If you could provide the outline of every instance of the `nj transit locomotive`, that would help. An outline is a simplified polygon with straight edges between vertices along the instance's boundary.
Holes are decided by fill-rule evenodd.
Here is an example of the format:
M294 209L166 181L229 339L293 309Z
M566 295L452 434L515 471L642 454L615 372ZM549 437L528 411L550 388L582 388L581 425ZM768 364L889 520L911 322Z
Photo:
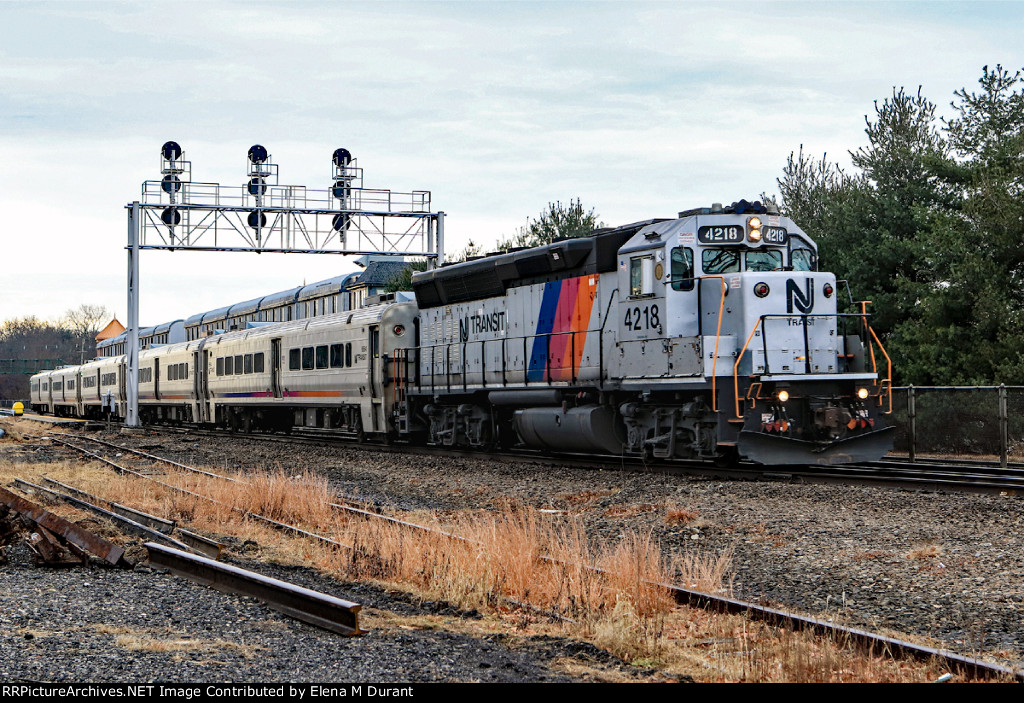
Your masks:
M891 368L865 314L837 314L835 275L817 270L816 244L789 219L741 201L730 206L687 210L674 219L643 221L536 248L501 253L417 274L412 278L416 302L374 305L357 311L231 333L145 351L140 356L140 412L144 420L198 422L272 431L309 426L450 446L524 446L552 451L676 458L746 458L765 464L829 464L880 458L891 448L893 429L884 419L891 409ZM65 414L97 413L107 389L116 397L116 413L124 412L124 359L120 357L38 375L32 379L33 407Z

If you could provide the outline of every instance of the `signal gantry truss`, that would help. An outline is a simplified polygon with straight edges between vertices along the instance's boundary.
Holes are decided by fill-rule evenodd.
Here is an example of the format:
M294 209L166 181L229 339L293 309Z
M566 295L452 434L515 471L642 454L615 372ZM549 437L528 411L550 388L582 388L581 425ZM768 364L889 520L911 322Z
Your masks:
M397 192L363 187L363 171L347 149L339 148L332 155L331 187L320 190L278 183L278 168L264 147L257 144L249 149L247 183L237 186L191 181L191 166L177 142L168 142L161 148L161 180L144 181L139 206L139 249L146 249L364 255L424 256L434 266L443 258L443 213L432 213L430 191Z

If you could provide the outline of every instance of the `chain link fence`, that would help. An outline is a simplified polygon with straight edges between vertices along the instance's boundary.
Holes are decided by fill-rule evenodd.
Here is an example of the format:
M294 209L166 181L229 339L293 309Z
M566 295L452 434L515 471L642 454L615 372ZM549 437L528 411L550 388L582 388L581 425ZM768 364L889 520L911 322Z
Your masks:
M914 458L920 456L981 459L1024 460L1024 386L1007 386L921 387L909 386L893 388L893 421L896 428L894 453Z

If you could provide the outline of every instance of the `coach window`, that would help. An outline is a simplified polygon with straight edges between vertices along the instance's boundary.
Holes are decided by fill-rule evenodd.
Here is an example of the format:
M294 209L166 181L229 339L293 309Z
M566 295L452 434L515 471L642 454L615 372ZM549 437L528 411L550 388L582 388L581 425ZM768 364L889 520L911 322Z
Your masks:
M307 347L302 349L302 370L310 370L314 369L314 347Z
M754 250L746 252L745 257L745 270L750 271L761 272L778 270L782 270L782 252L778 250Z
M224 359L225 358L221 357L216 359L216 376L224 376Z
M173 381L177 380L177 365L168 365L166 371L167 369L167 381Z
M260 352L261 353L255 353L253 357L253 373L262 373L265 371L264 358L264 353Z
M727 273L735 273L740 271L740 260L739 251L732 249L704 249L702 252L702 267L705 274L713 275Z
M329 367L329 361L328 346L326 345L316 346L316 369L324 369Z
M352 346L351 342L346 343L345 357L345 367L351 367L352 363Z
M239 375L243 373L243 355L234 355L234 374Z
M335 368L342 367L344 359L343 349L343 345L339 343L330 345L330 364L331 368Z
M233 375L234 371L234 357L228 355L225 359L225 367L224 369L225 375Z
M680 291L688 291L693 290L694 286L693 251L689 248L677 247L672 249L671 256L671 286L673 290Z
M301 349L296 348L289 351L289 370L300 370L300 365Z
M244 374L253 374L253 354L246 354L244 357Z

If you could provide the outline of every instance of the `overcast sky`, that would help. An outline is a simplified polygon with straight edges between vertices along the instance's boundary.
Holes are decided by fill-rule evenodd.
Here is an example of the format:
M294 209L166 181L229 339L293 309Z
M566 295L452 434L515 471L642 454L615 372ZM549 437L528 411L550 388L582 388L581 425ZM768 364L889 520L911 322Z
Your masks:
M0 287L0 320L29 315L52 319L80 303L102 304L126 319L126 203L138 198L143 180L160 178L159 145L172 138L184 147L195 181L243 184L249 145L263 143L280 167L281 182L325 188L330 182L330 154L341 145L353 152L365 172L365 187L432 191L434 209L446 211L447 250L458 250L471 238L484 246L508 235L552 201L579 198L609 225L673 215L681 209L773 193L789 152L800 148L847 162L847 151L864 144L864 116L896 86L918 87L946 113L955 88L975 88L983 65L1000 63L1014 71L1024 66L1024 4L1013 2L706 3L268 2L0 2L0 242L5 276ZM141 322L152 325L356 269L345 257L149 252L142 253Z

